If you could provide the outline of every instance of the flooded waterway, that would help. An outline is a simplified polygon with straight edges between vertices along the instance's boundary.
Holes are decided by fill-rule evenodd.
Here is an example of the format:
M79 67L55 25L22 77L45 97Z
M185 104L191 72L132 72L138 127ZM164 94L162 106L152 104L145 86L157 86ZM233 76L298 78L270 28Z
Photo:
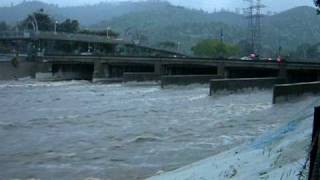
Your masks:
M25 179L29 178L44 179L84 179L91 178L117 180L136 179L141 179L152 176L158 172L172 170L215 154L249 140L275 127L281 122L280 118L269 118L280 115L272 112L272 94L271 90L245 92L236 94L219 95L208 97L209 90L207 86L196 85L163 89L156 85L132 85L125 84L97 85L84 81L56 82L45 83L28 80L20 81L0 81L0 179Z

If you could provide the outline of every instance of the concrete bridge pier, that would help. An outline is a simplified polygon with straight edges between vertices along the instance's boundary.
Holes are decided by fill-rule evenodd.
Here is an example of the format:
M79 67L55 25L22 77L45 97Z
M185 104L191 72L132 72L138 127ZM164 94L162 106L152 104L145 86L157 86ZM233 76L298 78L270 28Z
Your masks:
M95 62L94 65L94 69L92 79L93 82L98 82L103 81L109 78L110 78L110 66L108 64L104 64L100 62Z
M224 78L228 78L229 77L229 73L227 69L226 69L224 64L221 64L217 66L217 75L220 77Z
M164 69L162 64L160 63L155 63L154 66L154 74L161 76L164 72Z
M283 79L286 83L288 80L288 73L287 68L285 64L281 64L279 67L279 71L278 78L281 79Z
M170 67L168 65L164 65L162 71L163 69L163 74L161 75L173 75L172 68L168 68Z
M46 63L40 62L36 64L36 68L35 79L41 81L45 81L52 80L53 78L53 71L52 64L50 63Z
M317 81L320 81L320 71L318 71L317 74Z

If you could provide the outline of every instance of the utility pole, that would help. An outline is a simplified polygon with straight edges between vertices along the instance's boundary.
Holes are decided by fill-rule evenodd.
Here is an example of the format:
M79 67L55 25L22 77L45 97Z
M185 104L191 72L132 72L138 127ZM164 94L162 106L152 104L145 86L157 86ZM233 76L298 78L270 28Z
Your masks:
M254 23L253 8L254 4L253 0L243 0L246 1L249 3L249 7L245 9L245 14L247 14L248 24L248 29L250 33L250 36L249 36L251 48L251 53L255 53L255 36Z
M245 8L245 14L247 15L246 17L248 20L248 29L250 33L250 38L251 50L254 55L255 54L259 55L261 52L261 18L263 17L262 10L262 9L266 7L266 6L261 3L261 0L243 0L249 3L249 7Z
M281 40L279 37L278 50L278 57L282 56L281 55L282 49L282 45Z
M109 39L109 32L111 29L108 25L107 28L107 33L106 31L107 35L107 39Z
M256 50L258 55L260 55L261 47L261 19L263 16L262 12L262 8L264 8L267 6L262 5L261 0L257 0L256 5L256 16L255 14L256 18L256 47L257 45Z
M55 21L54 26L54 34L57 34L57 27L58 21Z
M224 32L222 28L220 31L220 42L223 43L224 41Z

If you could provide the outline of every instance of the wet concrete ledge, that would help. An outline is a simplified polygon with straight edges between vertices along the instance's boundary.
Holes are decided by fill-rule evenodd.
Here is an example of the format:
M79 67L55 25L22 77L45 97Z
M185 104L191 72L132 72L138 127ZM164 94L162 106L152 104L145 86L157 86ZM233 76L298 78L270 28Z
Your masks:
M98 78L94 79L93 78L92 82L98 84L108 84L121 83L123 82L123 78L101 78L97 79Z
M162 76L161 79L161 87L164 87L168 85L182 85L199 84L209 84L211 79L221 79L224 77L217 75L175 75L173 76Z
M210 96L214 94L215 93L217 93L225 91L237 91L250 88L266 89L271 88L276 84L280 84L284 83L284 79L274 78L276 77L273 77L269 78L250 78L230 79L210 80Z
M148 73L135 73L127 72L123 74L123 82L130 82L134 81L138 82L149 81L159 81L161 76L158 74L152 72Z
M311 94L319 94L320 92L320 81L316 81L318 82L297 83L293 84L286 84L276 85L273 90L273 103L276 104L280 103L285 102L296 100L302 96L304 95Z
M10 59L9 61L0 61L0 80L14 80L20 78L29 77L33 77L35 76L36 66L37 64L34 62L30 62L23 60L19 60L19 61L15 66Z

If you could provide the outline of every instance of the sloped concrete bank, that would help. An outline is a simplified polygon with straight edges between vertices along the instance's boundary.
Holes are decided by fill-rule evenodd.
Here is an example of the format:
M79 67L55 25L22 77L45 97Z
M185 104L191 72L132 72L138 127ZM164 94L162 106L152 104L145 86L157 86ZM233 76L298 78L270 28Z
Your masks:
M313 118L313 110L315 106L319 105L320 101L320 97L309 97L301 101L294 103L287 103L278 105L269 109L264 112L257 113L257 118L265 121L269 121L273 119L277 119L281 122L276 128L270 128L270 130L262 135L255 138L253 140L221 153L169 172L160 171L154 176L146 180L185 180L189 179L196 180L201 180L205 179L212 180L246 179L250 180L261 179L280 179L284 180L301 179L306 179L308 170L302 166L307 160L307 154L311 141L311 134Z

